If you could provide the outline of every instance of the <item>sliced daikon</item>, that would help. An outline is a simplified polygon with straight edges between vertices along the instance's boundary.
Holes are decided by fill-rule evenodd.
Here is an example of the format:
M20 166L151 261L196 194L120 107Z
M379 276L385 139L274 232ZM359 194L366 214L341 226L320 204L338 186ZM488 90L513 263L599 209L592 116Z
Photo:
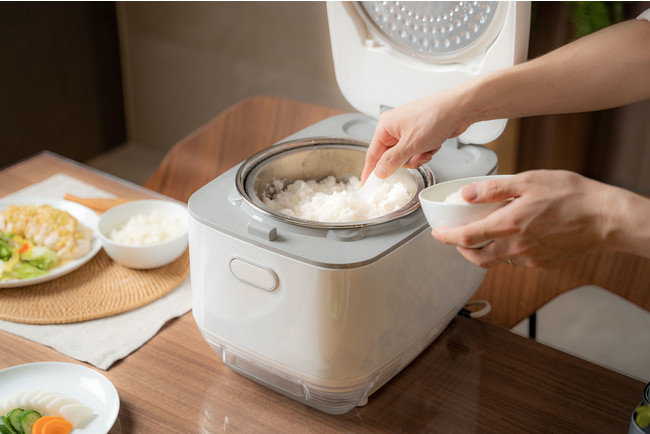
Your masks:
M33 404L34 398L34 397L38 395L42 391L33 390L29 390L31 391L27 391L21 395L20 400L17 400L17 407L24 408L28 407L29 405Z
M88 419L94 413L92 409L85 405L78 403L73 404L69 404L62 407L59 411L60 415L65 419L72 423L75 427L80 425Z
M66 397L60 394L58 397L49 402L46 408L46 412L51 413L59 413L61 408L66 405L78 403L74 398Z
M5 415L10 411L16 408L28 409L37 411L43 416L58 416L68 420L75 428L87 421L94 413L93 409L81 403L75 399L56 392L51 392L32 390L27 390L6 398L0 402L0 415Z
M50 402L59 397L60 395L59 393L53 392L44 392L44 394L37 397L36 398L35 403L42 409L46 409Z

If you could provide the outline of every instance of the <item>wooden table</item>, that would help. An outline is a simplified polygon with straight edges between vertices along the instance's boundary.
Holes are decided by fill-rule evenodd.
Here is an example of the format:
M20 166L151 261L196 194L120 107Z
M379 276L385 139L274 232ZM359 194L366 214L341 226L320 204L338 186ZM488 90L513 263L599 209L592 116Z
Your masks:
M640 401L643 384L636 380L513 334L505 329L481 320L456 318L437 340L401 373L371 397L368 406L354 409L342 416L327 415L279 395L240 376L222 364L199 333L192 316L189 312L181 318L171 321L147 344L103 373L114 383L121 397L120 415L112 433L208 433L224 431L249 432L528 432L626 432L633 409ZM336 112L325 108L273 98L254 98L232 107L173 148L146 185L153 190L184 201L203 184L257 150ZM138 198L147 197L154 193L45 152L0 171L0 197L57 173L65 173L120 196ZM79 363L49 348L0 331L0 369L23 363L42 361L63 361Z

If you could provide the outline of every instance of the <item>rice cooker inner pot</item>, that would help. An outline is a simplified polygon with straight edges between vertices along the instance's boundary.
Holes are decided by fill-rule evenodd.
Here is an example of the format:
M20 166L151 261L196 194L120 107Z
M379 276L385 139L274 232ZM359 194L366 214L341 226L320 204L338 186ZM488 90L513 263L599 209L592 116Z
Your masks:
M312 138L280 143L259 152L243 162L236 174L236 188L244 200L256 211L264 216L269 216L286 223L307 227L328 229L337 228L356 228L386 223L407 215L419 209L418 193L434 183L434 175L427 166L408 170L416 184L416 191L409 201L399 209L385 215L364 221L348 222L323 222L300 219L279 212L266 205L261 199L272 180L282 180L287 184L296 180L320 180L333 175L338 181L347 181L353 176L360 176L363 168L368 142L357 141L348 139Z

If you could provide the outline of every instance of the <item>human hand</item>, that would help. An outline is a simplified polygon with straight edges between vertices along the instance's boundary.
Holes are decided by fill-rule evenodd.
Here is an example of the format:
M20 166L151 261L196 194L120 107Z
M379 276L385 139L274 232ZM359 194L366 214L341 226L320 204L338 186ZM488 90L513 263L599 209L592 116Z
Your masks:
M433 95L385 112L381 114L367 153L361 179L363 183L376 167L375 174L382 179L389 176L401 167L410 168L416 168L429 161L445 140L460 135L469 127L470 123L464 120L461 116L460 104L456 101L455 91L452 90Z
M608 195L612 187L586 178L572 172L556 170L550 171L527 171L512 177L491 180L465 186L461 192L466 201L474 203L499 201L514 197L515 199L479 221L460 227L440 227L431 232L434 238L445 243L459 246L458 251L468 260L484 268L508 261L513 264L531 267L552 268L604 244L609 228L606 221ZM494 241L481 249L463 248L490 240Z

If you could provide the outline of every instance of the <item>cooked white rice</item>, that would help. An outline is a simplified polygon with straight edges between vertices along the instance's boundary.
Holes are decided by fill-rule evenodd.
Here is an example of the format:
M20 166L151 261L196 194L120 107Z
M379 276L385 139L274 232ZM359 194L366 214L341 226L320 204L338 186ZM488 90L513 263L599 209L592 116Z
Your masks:
M148 246L162 243L180 236L188 230L183 219L162 214L154 210L152 213L147 215L141 214L131 217L125 225L120 228L111 231L110 238L117 243L134 246Z
M371 200L367 201L360 201L352 194L359 189L360 181L358 177L351 177L348 182L338 181L332 175L320 181L308 180L297 180L285 186L283 181L275 180L266 189L268 193L262 196L262 200L266 205L279 212L289 216L306 220L322 222L348 222L363 221L382 216L397 210L406 204L413 197L416 188L415 182L407 183L397 180L392 182L388 180L381 185Z
M462 188L448 195L443 202L444 203L467 203L463 198L461 192Z

